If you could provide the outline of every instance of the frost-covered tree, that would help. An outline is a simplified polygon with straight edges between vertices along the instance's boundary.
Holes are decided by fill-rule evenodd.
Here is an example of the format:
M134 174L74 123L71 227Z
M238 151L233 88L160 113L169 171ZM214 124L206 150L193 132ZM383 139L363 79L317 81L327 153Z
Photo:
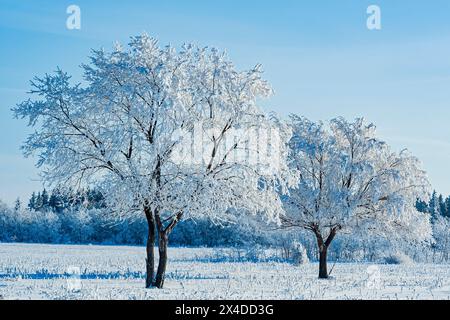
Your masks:
M442 252L443 256L442 257L443 260L448 261L449 257L450 247L450 218L442 216L437 216L433 218L433 236L435 241L434 248Z
M441 214L440 209L440 203L439 199L440 197L435 190L434 192L433 190L431 197L429 201L429 213L433 216L431 217L436 217L440 215Z
M449 218L450 218L450 196L448 196L445 200L445 205L444 203L445 209L445 214L442 214L445 216Z
M290 160L292 167L300 172L300 177L297 187L291 190L286 201L286 215L283 219L283 226L304 228L315 235L319 251L319 278L327 278L327 251L336 235L345 232L357 237L362 234L374 234L396 241L402 242L411 239L422 241L430 238L431 232L428 215L417 212L415 205L416 199L427 199L429 192L429 184L425 173L421 168L419 161L405 150L397 154L384 142L375 137L375 125L365 123L363 119L357 119L353 123L340 118L331 120L329 126L292 115L291 120L293 134L290 144L291 151Z
M22 206L22 204L20 198L17 198L15 201L14 206L14 210L17 211L21 210Z
M34 210L36 206L36 196L35 192L33 192L29 200L28 206L27 206L29 210Z
M89 65L83 65L85 82L71 86L69 75L60 70L32 81L33 92L39 99L25 101L14 108L15 116L29 119L29 125L37 128L24 145L25 155L38 154L44 180L57 186L82 187L99 184L115 216L122 218L136 218L144 214L148 222L146 286L163 287L167 258L168 236L182 218L208 217L218 222L235 219L235 212L262 213L269 219L276 219L282 210L279 192L285 189L283 181L287 180L287 167L283 159L288 157L284 142L290 138L290 130L275 118L265 114L256 106L256 100L271 94L271 88L263 78L259 67L239 72L222 52L185 44L179 52L170 46L161 48L155 39L144 35L131 38L128 51L117 44L112 52L94 51ZM278 154L277 166L255 164L251 161L269 154ZM246 135L253 129L270 135L263 144L253 140L254 135ZM158 237L159 263L155 276L154 247ZM270 149L261 151L262 146ZM280 138L276 141L274 132Z

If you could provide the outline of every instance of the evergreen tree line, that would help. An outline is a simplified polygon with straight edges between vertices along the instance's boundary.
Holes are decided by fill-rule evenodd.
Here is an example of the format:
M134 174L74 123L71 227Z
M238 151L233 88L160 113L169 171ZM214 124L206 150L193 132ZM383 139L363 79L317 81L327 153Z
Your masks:
M82 206L87 209L97 208L95 209L106 208L103 195L100 191L88 189L74 192L70 190L63 192L58 189L54 189L50 194L45 188L41 191L32 193L30 198L27 204L27 208L32 211L50 211L58 213L70 208L77 208ZM15 211L22 207L21 199L17 199L15 203Z
M148 225L144 217L133 220L123 221L117 221L110 213L102 193L94 189L75 191L71 190L63 191L56 189L50 192L45 189L38 192L33 192L27 201L16 200L13 208L9 208L0 202L0 242L58 243L87 244L116 244L141 245L145 244ZM262 234L249 233L233 224L215 225L206 219L183 221L171 236L171 245L182 246L241 246L251 241L265 243Z
M446 217L450 217L450 195L446 199L442 194L438 194L434 190L431 197L428 202L418 200L416 204L417 210L424 213L428 213L434 218L441 216Z

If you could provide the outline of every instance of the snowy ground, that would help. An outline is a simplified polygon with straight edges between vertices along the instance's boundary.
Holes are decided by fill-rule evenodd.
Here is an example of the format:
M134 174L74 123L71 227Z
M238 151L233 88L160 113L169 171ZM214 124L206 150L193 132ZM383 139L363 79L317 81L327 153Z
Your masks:
M170 257L165 290L152 289L148 290L143 288L144 248L136 247L6 244L0 244L0 298L5 299L450 299L450 265L408 265L404 266L359 264L336 264L329 280L317 280L318 265L314 263L298 267L289 264L276 262L254 263L229 261L226 250L172 248L169 253ZM81 281L75 275L81 272Z

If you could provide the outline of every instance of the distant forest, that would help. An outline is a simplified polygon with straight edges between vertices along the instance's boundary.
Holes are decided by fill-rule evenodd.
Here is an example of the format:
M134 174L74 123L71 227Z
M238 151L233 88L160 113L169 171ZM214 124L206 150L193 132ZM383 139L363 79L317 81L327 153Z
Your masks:
M128 220L119 221L114 218L107 206L104 195L99 190L87 190L62 192L58 190L49 191L45 190L33 193L26 201L17 200L12 208L0 202L0 242L52 243L75 244L142 245L146 242L147 223L144 217ZM255 218L249 218L236 224L230 223L214 224L206 218L182 221L170 236L170 246L213 247L249 247L255 249L267 247L281 248L287 258L299 243L306 248L308 255L313 261L316 257L315 240L307 233L286 233L271 227L261 228L262 223ZM375 261L388 252L402 251L418 260L443 262L449 259L450 236L447 230L450 223L450 199L434 192L428 202L417 201L416 206L419 211L430 215L435 243L428 248L402 245L397 249L380 237L355 239L344 234L334 243L330 253L332 258L342 261L354 261L358 260Z

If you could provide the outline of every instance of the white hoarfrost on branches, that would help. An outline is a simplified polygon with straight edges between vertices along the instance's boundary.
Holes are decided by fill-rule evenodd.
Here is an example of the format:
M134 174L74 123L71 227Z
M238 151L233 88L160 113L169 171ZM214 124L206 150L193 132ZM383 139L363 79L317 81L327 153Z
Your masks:
M133 217L144 212L152 230L154 222L162 240L170 233L180 219L200 215L209 217L217 222L235 219L233 208L243 212L264 214L268 219L276 221L283 209L278 193L286 191L285 182L290 175L285 161L290 130L272 115L266 115L256 104L257 99L269 96L273 92L267 82L261 78L262 72L259 66L246 71L237 71L226 55L218 50L185 45L178 51L169 46L161 48L155 39L145 35L132 38L127 51L118 44L110 54L103 50L93 51L90 64L84 66L84 84L71 85L69 75L58 69L55 74L37 78L32 82L33 92L41 99L24 101L14 109L16 116L29 119L29 125L37 128L24 145L25 154L38 154L45 181L57 186L77 186L100 185L117 217ZM264 171L264 165L254 164L248 159L257 159L273 153L278 155L277 166ZM264 145L258 142L255 131L266 137ZM180 154L190 157L180 159ZM235 156L237 152L245 157Z
M284 226L304 228L315 234L321 256L321 277L327 277L326 268L326 252L336 234L340 232L384 236L393 241L403 241L412 240L425 241L431 238L431 229L428 215L418 212L415 207L416 199L427 199L429 192L429 184L426 174L421 168L419 160L405 150L399 153L393 152L386 143L376 138L374 125L365 123L363 119L357 119L352 123L340 118L331 120L328 127L321 122L315 123L292 114L291 121L293 136L290 142L291 151L290 160L292 168L299 171L300 177L297 187L292 189L285 203L287 212L283 220Z
M434 248L442 252L442 261L448 261L450 253L449 246L450 248L450 217L445 217L440 215L436 215L433 219L433 234L435 241L433 245Z

